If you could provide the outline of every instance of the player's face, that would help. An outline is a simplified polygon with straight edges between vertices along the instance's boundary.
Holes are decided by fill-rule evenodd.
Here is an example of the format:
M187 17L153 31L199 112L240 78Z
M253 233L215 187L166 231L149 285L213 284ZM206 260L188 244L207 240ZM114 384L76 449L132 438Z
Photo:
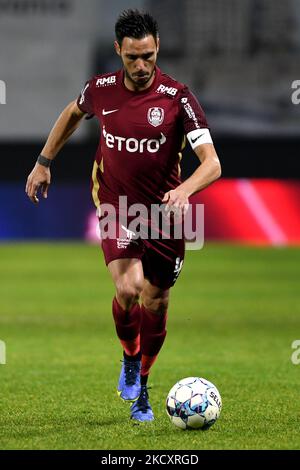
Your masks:
M156 45L153 35L149 35L141 39L136 39L128 37L124 38L120 47L116 41L115 44L116 51L121 58L123 63L127 80L136 88L145 88L151 85L154 72L154 68L156 63L159 44L159 39Z

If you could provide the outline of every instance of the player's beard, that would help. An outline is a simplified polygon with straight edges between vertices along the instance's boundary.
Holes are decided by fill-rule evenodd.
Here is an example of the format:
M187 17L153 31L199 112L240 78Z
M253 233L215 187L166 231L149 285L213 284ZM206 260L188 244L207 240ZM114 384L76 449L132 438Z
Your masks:
M125 74L128 80L129 80L133 83L135 87L140 88L144 88L147 84L152 78L155 72L155 68L153 68L152 72L148 74L143 74L135 73L131 75L129 73L125 67Z

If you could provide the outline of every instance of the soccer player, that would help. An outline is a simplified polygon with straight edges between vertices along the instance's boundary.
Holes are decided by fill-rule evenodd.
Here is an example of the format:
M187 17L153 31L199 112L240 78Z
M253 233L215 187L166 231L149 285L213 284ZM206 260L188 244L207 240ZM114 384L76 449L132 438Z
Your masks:
M148 208L153 204L165 204L168 210L173 209L181 214L186 212L189 197L207 186L221 176L220 163L214 147L204 112L195 97L188 88L161 71L156 64L160 45L157 24L151 15L134 10L127 10L120 15L115 26L116 39L114 45L116 53L120 56L123 67L120 71L96 76L87 81L78 99L70 103L58 118L27 181L26 191L32 202L38 203L37 193L40 189L45 199L50 183L50 164L84 117L96 116L99 121L101 132L100 143L96 153L93 174L93 193L101 223L103 216L101 208L110 203L116 210L115 223L117 227L116 237L102 237L102 250L115 286L116 293L112 303L112 311L117 334L123 349L123 361L117 391L123 400L131 402L131 418L140 421L150 421L154 419L149 399L147 384L150 369L157 357L166 337L166 323L170 288L174 285L182 267L184 256L184 239L171 236L167 239L135 237L135 233L120 223L120 196L127 196L128 207L138 203ZM199 166L189 178L181 183L179 169L180 155L186 135L199 160Z

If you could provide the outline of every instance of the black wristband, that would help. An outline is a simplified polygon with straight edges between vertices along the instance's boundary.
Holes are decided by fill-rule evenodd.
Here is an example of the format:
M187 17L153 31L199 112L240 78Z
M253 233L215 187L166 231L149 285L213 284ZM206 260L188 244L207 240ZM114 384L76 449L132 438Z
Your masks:
M50 167L52 160L48 158L41 155L40 154L37 160L38 163L48 168Z

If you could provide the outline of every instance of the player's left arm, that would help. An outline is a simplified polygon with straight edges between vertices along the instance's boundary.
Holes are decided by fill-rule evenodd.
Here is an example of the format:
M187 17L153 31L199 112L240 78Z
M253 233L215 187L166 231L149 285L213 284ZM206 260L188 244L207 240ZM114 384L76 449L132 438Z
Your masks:
M205 143L196 147L194 150L201 163L191 176L176 188L168 192L164 196L163 201L169 207L177 208L186 213L189 204L188 199L189 197L207 187L221 176L221 165L213 143Z

